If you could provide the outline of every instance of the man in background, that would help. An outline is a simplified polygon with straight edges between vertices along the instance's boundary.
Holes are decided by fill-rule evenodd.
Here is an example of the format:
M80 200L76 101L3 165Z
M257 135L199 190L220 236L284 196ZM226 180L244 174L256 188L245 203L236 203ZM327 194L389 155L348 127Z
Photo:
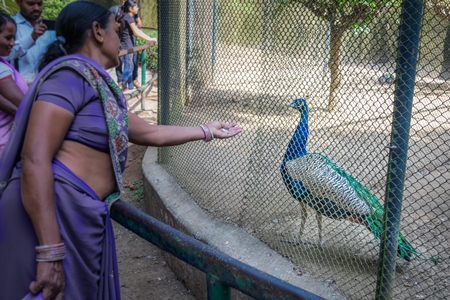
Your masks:
M4 58L11 62L29 84L32 82L37 74L37 67L42 56L49 44L56 40L56 35L54 31L47 31L47 26L42 23L43 19L41 15L44 7L43 0L15 0L19 8L19 12L13 17L17 25L17 30L14 49L9 56Z

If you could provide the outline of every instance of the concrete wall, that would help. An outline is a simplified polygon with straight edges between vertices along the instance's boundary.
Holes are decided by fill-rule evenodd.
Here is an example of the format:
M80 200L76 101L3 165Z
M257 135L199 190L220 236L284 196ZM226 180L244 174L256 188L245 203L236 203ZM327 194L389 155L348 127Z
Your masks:
M142 165L144 177L144 211L155 218L240 261L287 282L316 294L326 299L346 299L326 283L318 280L308 274L298 274L294 265L275 251L241 228L214 218L203 211L194 201L156 161L157 157L157 148L148 147ZM207 299L205 274L166 253L166 260L173 271L191 292L199 299ZM232 299L250 299L249 297L235 290L232 290Z

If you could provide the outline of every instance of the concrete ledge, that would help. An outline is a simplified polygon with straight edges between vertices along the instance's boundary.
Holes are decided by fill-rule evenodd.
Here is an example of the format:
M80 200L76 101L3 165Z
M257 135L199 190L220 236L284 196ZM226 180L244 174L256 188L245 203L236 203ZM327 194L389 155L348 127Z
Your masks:
M157 148L148 147L142 163L144 178L144 209L146 213L224 253L247 264L301 288L309 291L327 299L346 299L324 282L317 281L314 277L304 274L298 277L295 265L290 262L256 238L241 228L214 218L204 212L193 200L157 162ZM191 292L199 299L207 299L205 274L168 254L165 255L170 267ZM231 299L249 299L249 297L233 290Z

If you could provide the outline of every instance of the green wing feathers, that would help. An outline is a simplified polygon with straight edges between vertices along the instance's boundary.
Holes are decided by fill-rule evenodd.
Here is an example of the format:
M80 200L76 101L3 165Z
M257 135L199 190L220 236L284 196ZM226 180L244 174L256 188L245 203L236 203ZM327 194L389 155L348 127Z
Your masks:
M383 207L375 196L363 185L352 176L337 166L328 158L322 155L326 161L328 166L332 168L333 170L346 179L347 183L354 189L359 198L369 205L371 212L369 215L361 216L367 224L374 236L378 241L380 240L383 226L383 219L384 211ZM423 256L399 233L398 242L398 247L397 252L400 257L408 261L410 261L413 256Z

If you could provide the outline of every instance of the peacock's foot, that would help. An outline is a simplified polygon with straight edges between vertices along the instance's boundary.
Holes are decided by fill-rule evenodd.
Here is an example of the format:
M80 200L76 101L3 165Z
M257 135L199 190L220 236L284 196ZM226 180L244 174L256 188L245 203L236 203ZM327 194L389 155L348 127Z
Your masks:
M304 240L295 238L290 240L288 239L281 239L281 242L287 243L292 245L295 246L303 245L307 245L311 247L318 248L322 248L323 246L323 241L321 241L317 243L306 240Z

